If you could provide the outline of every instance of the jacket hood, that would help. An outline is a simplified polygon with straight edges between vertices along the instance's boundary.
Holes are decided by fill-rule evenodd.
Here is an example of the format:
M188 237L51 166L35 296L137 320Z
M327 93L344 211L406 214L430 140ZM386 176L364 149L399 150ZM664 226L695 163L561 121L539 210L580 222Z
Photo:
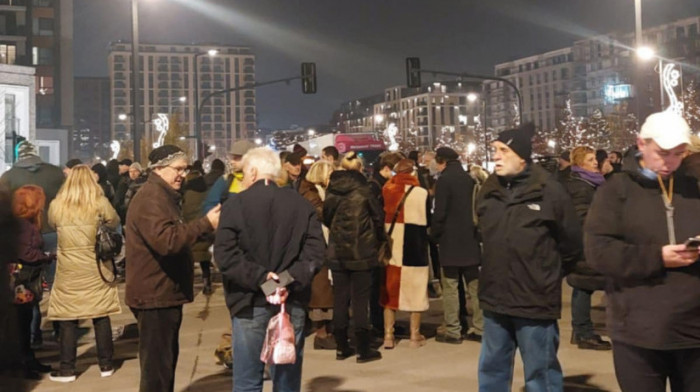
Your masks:
M650 178L645 177L642 173L642 168L640 162L641 157L638 148L635 146L628 151L623 159L622 168L623 173L627 173L634 181L646 187L658 188L658 181L656 177Z
M45 164L38 156L31 155L27 157L19 160L15 163L13 167L21 168L27 170L31 172L38 172L41 166Z
M329 193L333 193L339 195L345 195L367 184L367 180L362 173L352 170L345 170L341 171L336 171L331 174L328 190Z

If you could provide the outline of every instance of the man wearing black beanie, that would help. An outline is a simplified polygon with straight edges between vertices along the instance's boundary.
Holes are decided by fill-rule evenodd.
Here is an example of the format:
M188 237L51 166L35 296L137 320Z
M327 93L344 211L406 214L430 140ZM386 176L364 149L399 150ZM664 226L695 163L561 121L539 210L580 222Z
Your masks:
M579 259L582 250L580 228L571 200L562 185L544 169L531 163L533 124L527 124L519 128L501 132L492 144L496 175L488 178L482 187L477 207L483 243L482 267L480 272L479 301L484 314L484 330L479 365L479 391L510 391L515 347L519 349L524 365L527 390L563 390L562 370L557 358L559 335L557 321L561 312L561 281L565 267Z

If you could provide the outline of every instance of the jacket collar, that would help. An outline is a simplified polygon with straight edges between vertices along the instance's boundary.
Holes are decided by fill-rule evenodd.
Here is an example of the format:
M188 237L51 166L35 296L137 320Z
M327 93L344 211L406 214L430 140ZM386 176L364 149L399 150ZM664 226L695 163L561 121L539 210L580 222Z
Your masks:
M179 203L182 199L182 194L177 190L176 190L169 185L158 175L154 172L151 172L148 177L147 182L152 184L163 189L166 193L174 202Z
M533 199L541 196L546 183L552 175L544 169L536 165L528 164L527 168L521 173L513 177L502 177L494 174L489 177L484 184L482 189L485 199L492 196L502 200L510 199L512 202L516 202Z

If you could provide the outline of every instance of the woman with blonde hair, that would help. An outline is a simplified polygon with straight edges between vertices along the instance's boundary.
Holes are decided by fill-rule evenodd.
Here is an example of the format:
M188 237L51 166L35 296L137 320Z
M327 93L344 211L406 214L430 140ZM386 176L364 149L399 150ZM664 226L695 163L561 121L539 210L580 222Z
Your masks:
M112 364L113 348L110 315L122 313L116 285L105 282L100 274L99 267L106 279L111 279L115 274L108 265L98 262L95 252L96 233L100 219L104 220L109 227L116 228L119 224L118 215L98 184L90 168L84 165L79 165L74 167L49 208L49 224L57 229L58 237L57 268L55 281L49 302L48 315L49 319L58 321L60 326L60 370L51 374L51 380L59 382L75 382L76 343L78 320L93 319L101 377L109 377L115 372Z
M341 162L341 167L346 170L334 171L331 175L323 210L323 222L329 229L329 241L326 260L332 272L334 295L334 309L333 318L337 348L336 359L343 360L354 354L349 345L347 332L348 324L349 305L352 304L357 351L357 362L362 363L381 359L381 354L370 346L371 332L369 317L369 304L373 269L379 267L379 258L378 251L381 243L388 240L384 229L383 214L379 201L372 193L367 180L362 172L363 164L355 152L349 151Z
M327 266L323 266L314 278L311 289L311 299L309 303L309 318L314 325L315 332L314 343L314 349L322 349L335 350L337 346L329 328L333 317L333 294L332 287L329 277L329 270ZM305 177L300 181L299 193L315 207L319 221L323 223L323 204L326 197L326 190L330 181L330 177L334 170L333 164L326 161L318 161L311 166ZM329 233L327 226L322 226L325 242L327 246Z

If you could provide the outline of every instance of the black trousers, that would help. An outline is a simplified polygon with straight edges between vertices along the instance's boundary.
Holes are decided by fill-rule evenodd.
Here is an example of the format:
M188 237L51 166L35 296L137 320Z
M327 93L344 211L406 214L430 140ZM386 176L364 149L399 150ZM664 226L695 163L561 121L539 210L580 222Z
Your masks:
M384 327L384 308L380 305L381 292L385 279L385 267L383 266L375 268L371 271L372 275L372 283L369 301L370 319L371 324L374 329L381 332L383 335Z
M667 381L669 379L672 392L689 392L700 391L700 348L672 350L653 350L625 344L617 341L613 341L613 354L616 376L622 392L665 392Z
M352 301L352 307L354 324L355 330L366 329L370 329L369 310L369 302L372 285L373 271L368 270L364 271L332 271L333 280L334 300L333 322L336 331L347 331L349 323L349 306Z
M131 309L137 320L139 336L140 384L139 392L173 392L175 373L179 352L179 332L182 321L182 306L175 307L143 310L139 309Z
M31 347L31 325L33 317L33 311L35 304L32 303L28 304L15 304L14 306L16 311L18 326L18 331L21 354L23 363L27 364L35 359L34 353Z
M59 321L60 363L60 371L61 375L71 375L75 372L76 356L78 320L70 320L68 321ZM114 350L112 337L111 322L108 316L92 319L94 327L97 350L99 367L103 368L112 366L112 359Z

